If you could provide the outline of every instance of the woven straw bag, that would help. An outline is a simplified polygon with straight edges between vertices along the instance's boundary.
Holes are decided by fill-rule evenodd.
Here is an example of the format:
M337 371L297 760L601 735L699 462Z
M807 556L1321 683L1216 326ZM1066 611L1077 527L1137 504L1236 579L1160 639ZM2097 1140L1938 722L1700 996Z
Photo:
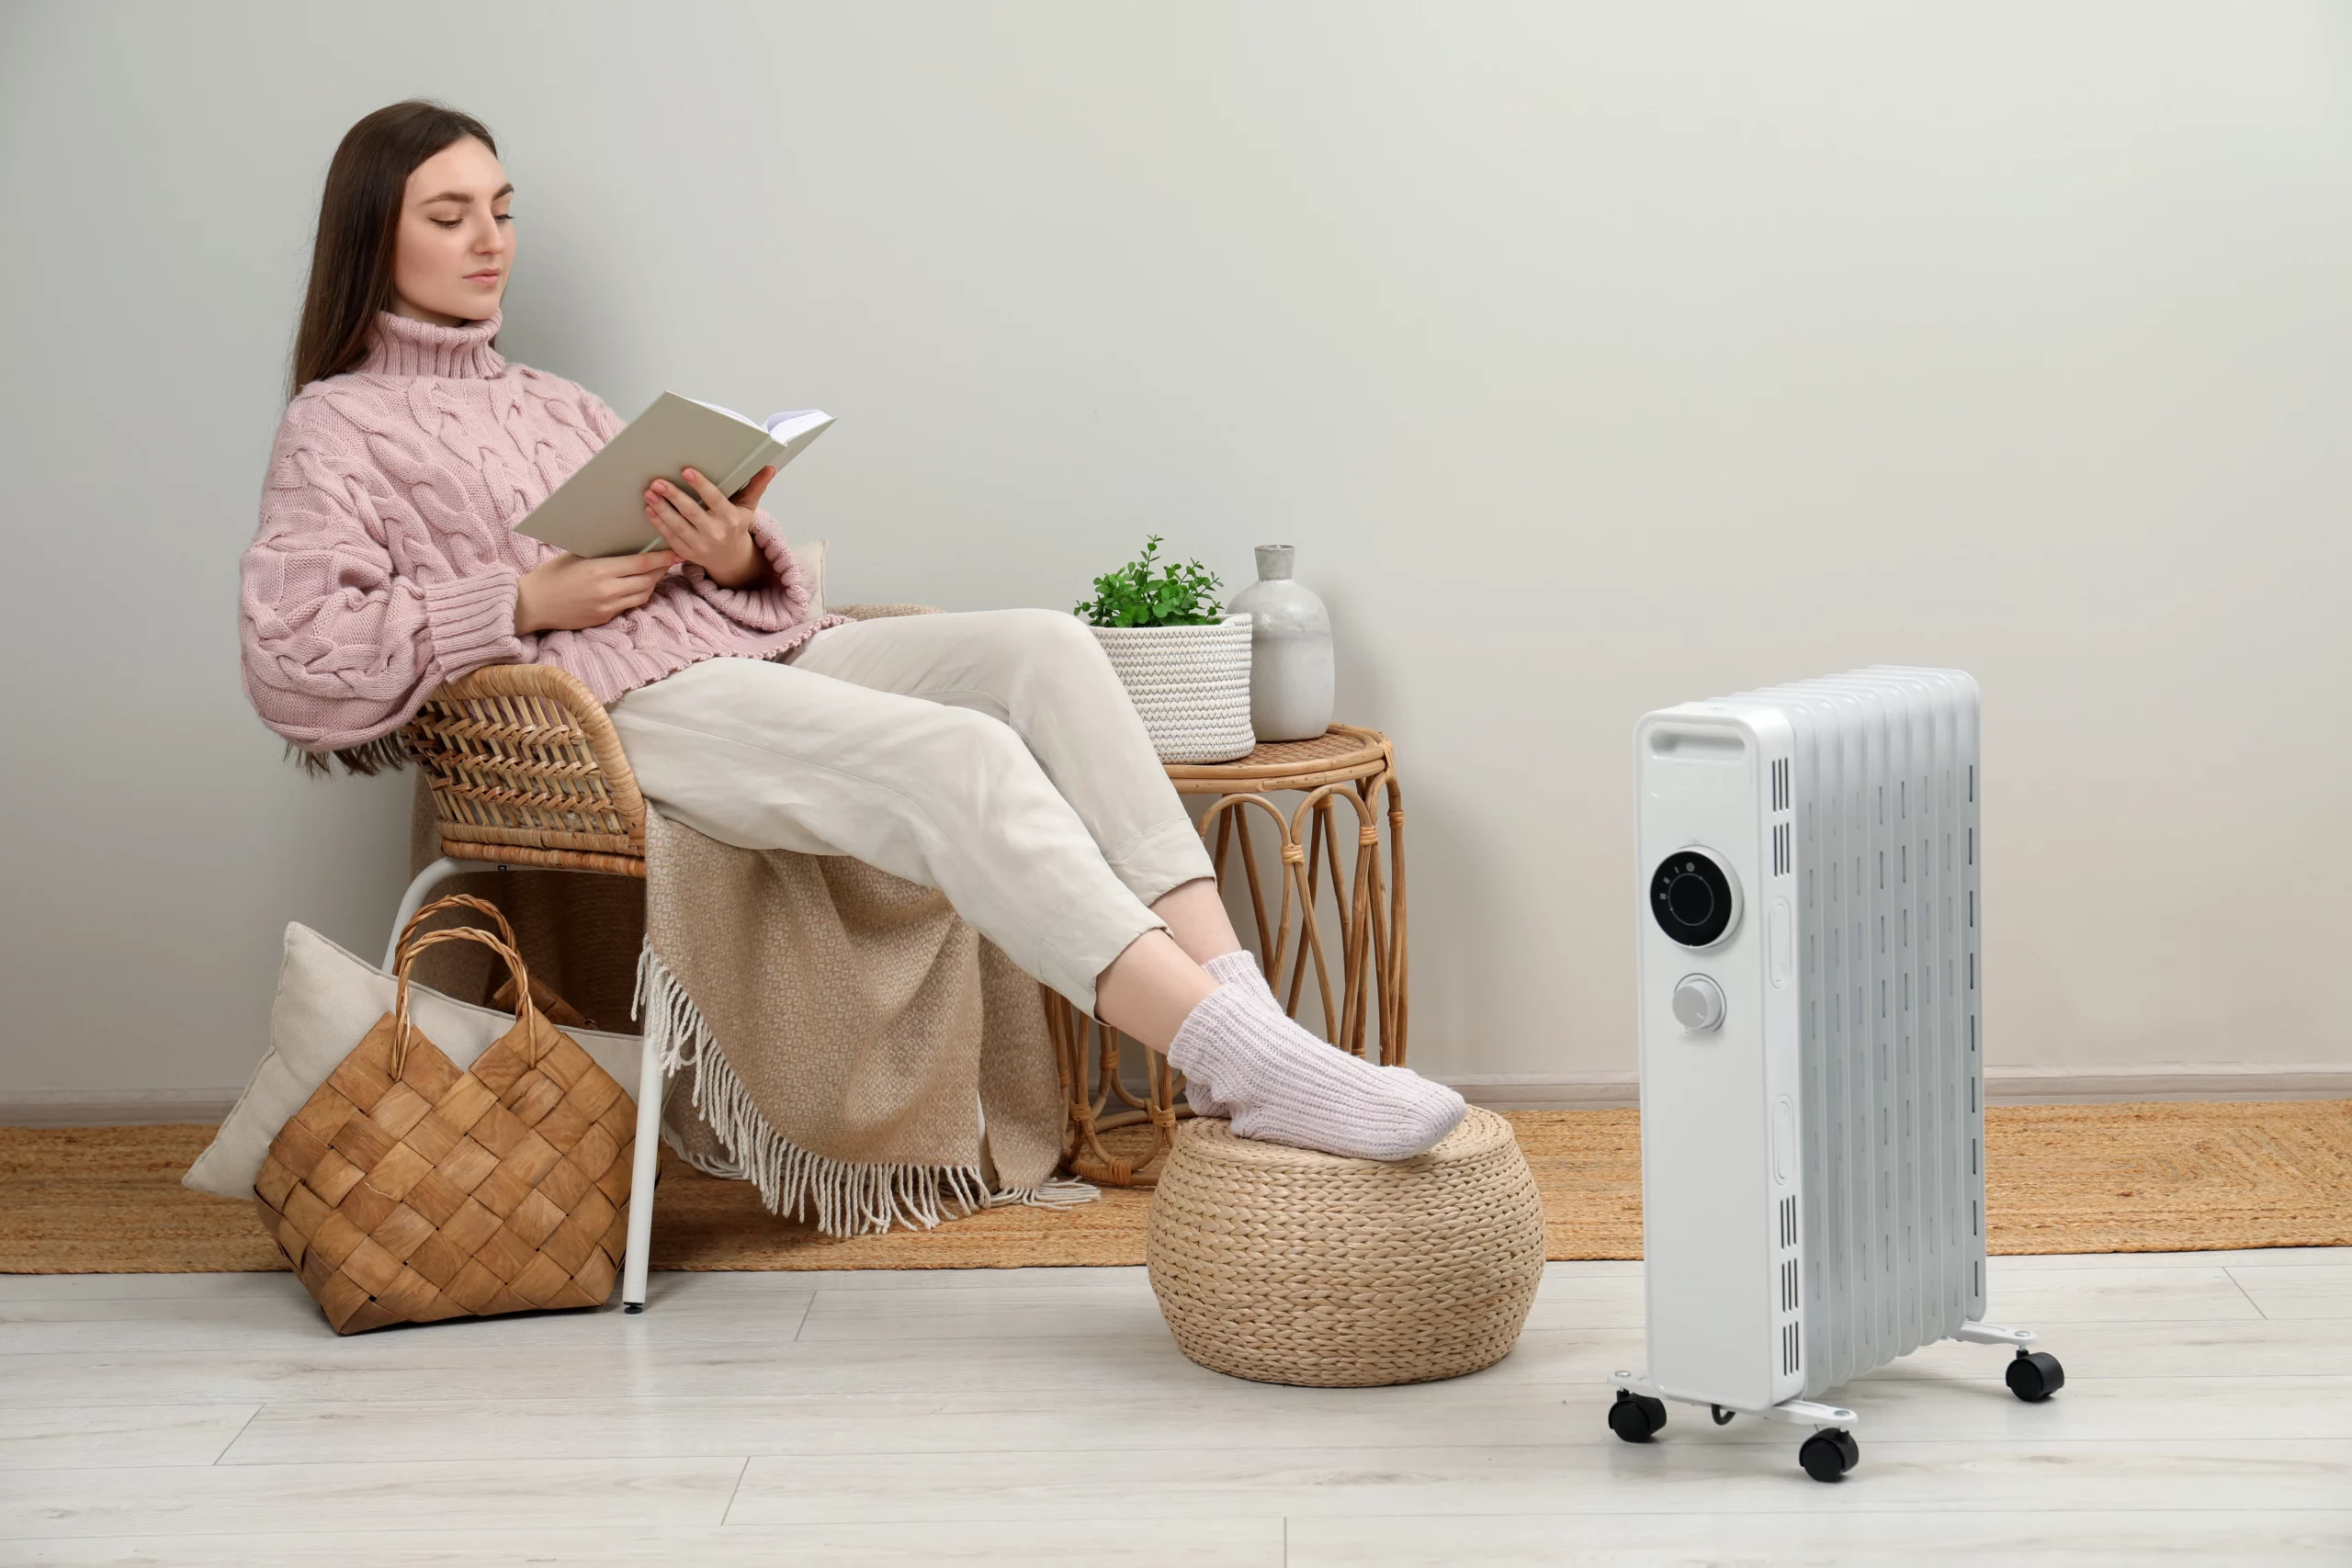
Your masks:
M1202 763L1229 761L1248 754L1255 746L1250 710L1251 621L1245 614L1206 626L1145 627L1091 627L1142 718L1159 758L1164 762Z
M530 1002L531 982L502 917L481 901L458 896L427 907L412 921L398 948L396 1003L277 1135L254 1188L264 1224L335 1331L349 1335L393 1324L602 1303L609 1294L624 1254L636 1107L618 1084ZM480 942L507 962L519 1010L515 1026L463 1070L411 1025L409 976L417 955L438 942ZM471 927L416 933L427 916L459 906L492 914L508 940Z

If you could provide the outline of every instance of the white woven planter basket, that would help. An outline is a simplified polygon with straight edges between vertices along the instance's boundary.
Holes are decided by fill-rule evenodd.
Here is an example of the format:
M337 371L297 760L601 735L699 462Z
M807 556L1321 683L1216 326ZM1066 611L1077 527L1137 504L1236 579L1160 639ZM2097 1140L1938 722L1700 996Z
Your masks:
M1091 627L1143 719L1159 757L1165 762L1200 763L1228 761L1248 754L1255 745L1250 711L1251 618L1243 615L1228 616L1216 625L1162 627Z

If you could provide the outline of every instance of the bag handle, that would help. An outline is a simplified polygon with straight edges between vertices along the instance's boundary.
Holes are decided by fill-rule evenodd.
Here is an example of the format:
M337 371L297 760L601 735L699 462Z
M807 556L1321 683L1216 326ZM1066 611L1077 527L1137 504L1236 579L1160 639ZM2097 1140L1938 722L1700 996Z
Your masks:
M457 895L439 900L419 911L402 935L396 959L395 1034L390 1074L397 1079L403 1072L413 1033L410 1013L411 972L417 958L428 948L448 942L468 941L486 946L505 960L516 987L517 1024L527 1023L526 1065L537 1066L545 1052L540 1015L530 1000L530 982L525 962L511 942L512 931L495 908L469 896ZM468 906L489 912L511 941L503 941L479 927L455 927L415 935L413 927L426 916L447 908Z
M406 941L434 912L458 905L486 916L495 922L504 942L519 953L522 945L501 908L491 902L470 895L451 895L418 911L403 928L399 941ZM544 1017L560 1027L571 1026L594 1028L594 1023L539 978L533 976L530 991L531 1000ZM492 1007L512 1007L508 987L503 987L489 999Z
M493 921L502 939L507 946L519 952L521 944L503 910L489 901L471 895L457 894L445 897L420 908L402 928L395 946L395 952L412 937L427 919L442 910L461 907L488 917Z

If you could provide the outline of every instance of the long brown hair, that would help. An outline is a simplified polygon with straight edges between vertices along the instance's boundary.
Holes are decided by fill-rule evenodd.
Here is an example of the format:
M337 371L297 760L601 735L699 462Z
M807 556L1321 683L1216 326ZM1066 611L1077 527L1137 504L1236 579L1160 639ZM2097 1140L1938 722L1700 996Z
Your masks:
M465 137L480 140L495 155L497 149L490 131L472 117L427 100L406 100L372 112L350 127L334 155L325 181L306 297L294 345L288 396L313 380L351 370L365 358L376 315L392 305L396 232L408 177L424 162Z
M408 177L423 162L461 139L471 136L497 153L490 130L470 116L427 101L407 100L373 111L345 133L331 163L324 186L309 282L291 362L288 397L309 382L351 369L364 360L377 313L391 306L397 231ZM331 753L351 773L370 774L403 767L407 759L395 735ZM328 755L288 743L288 755L310 773L327 773Z

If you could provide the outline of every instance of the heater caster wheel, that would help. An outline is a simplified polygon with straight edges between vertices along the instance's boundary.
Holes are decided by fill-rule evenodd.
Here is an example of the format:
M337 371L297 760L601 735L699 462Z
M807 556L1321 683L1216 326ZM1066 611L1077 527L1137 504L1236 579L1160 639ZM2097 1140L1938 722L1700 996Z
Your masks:
M1609 1414L1609 1426L1620 1438L1630 1443L1647 1443L1667 1423L1667 1412L1663 1401L1620 1389Z
M2008 1388L2017 1398L2027 1403L2041 1403L2064 1386L2065 1379L2064 1370L2057 1359L2046 1352L2029 1352L2020 1348L2007 1369L2006 1381Z
M1799 1457L1801 1465L1809 1476L1819 1482L1834 1482L1838 1480L1859 1461L1859 1448L1853 1437L1844 1429L1827 1428L1817 1432L1801 1445Z

